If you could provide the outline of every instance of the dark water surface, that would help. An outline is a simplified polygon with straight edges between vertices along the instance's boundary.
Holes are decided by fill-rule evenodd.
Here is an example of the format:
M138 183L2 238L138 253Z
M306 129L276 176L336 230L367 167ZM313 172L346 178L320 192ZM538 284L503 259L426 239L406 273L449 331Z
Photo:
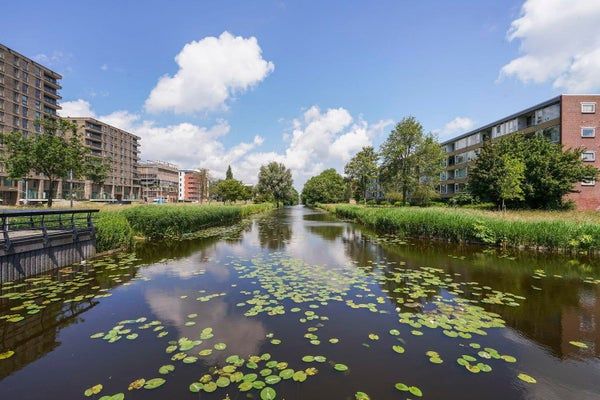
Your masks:
M552 255L506 254L497 250L432 243L406 243L390 237L378 237L353 224L342 222L315 210L293 206L230 230L224 237L202 239L167 245L145 245L134 254L63 271L50 279L40 278L0 288L0 399L79 399L87 388L102 383L103 390L90 398L123 393L126 399L260 399L261 389L239 390L240 381L210 392L191 393L189 386L205 375L228 377L221 384L257 373L256 381L270 381L278 399L353 399L358 391L367 393L372 400L418 398L393 386L398 382L421 389L424 399L600 399L600 266L595 262ZM131 382L140 379L164 378L167 382L155 389L127 390ZM303 383L290 378L276 382L289 368L294 372ZM247 361L224 371L222 367L235 362L234 354ZM325 362L301 361L305 355L322 356ZM163 376L158 371L162 365L173 365L175 370ZM538 382L529 384L517 378L523 372ZM347 372L336 371L334 364L347 365ZM430 363L430 358L443 360L442 364ZM464 354L470 361L457 363ZM392 346L402 347L398 354Z

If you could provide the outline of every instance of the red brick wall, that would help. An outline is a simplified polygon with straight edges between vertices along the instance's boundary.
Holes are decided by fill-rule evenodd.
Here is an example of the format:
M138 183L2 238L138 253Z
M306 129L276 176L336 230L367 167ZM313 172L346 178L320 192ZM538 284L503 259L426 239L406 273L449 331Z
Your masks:
M596 161L590 164L600 168L600 95L563 95L561 101L561 142L565 148L582 148L596 151ZM573 193L567 196L567 197L575 202L578 210L600 210L600 179L597 179L595 186L583 186L578 183L574 189L579 193ZM581 102L596 102L596 112L593 114L581 114ZM581 127L596 127L596 136L593 138L581 138Z

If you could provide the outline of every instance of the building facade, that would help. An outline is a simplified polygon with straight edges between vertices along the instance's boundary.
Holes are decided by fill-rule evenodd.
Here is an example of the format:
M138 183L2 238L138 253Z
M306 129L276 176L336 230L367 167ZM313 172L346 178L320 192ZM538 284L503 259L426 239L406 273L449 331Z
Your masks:
M469 177L469 168L473 160L477 158L479 150L485 142L507 135L518 133L529 135L542 135L552 141L561 144L566 148L583 148L582 160L600 168L600 160L595 156L600 149L600 112L596 109L600 103L600 95L561 95L441 143L446 153L445 168L440 177L440 194L442 198L448 198L465 190ZM575 202L577 209L584 210L600 210L600 184L593 181L585 181L577 184L573 190L577 191L568 195L569 199Z
M103 185L99 185L87 180L82 182L83 188L83 198L92 199L137 200L141 198L141 188L138 174L140 137L102 122L90 117L70 117L66 118L76 124L77 128L85 147L89 149L91 155L101 158L108 167L108 175Z
M205 169L188 169L186 170L179 170L179 176L178 199L179 201L190 202L197 202L201 203L208 199L208 184L209 186L208 171Z
M0 43L0 132L4 133L15 131L19 131L26 135L41 133L41 126L35 122L42 118L56 118L60 107L58 102L61 98L59 92L61 75L5 46ZM27 197L34 199L46 199L49 189L49 182L42 177L33 175L19 181L10 180L0 165L0 194L3 204L15 204L20 198Z
M177 202L178 198L179 180L179 170L178 166L173 164L162 161L146 161L140 163L138 168L142 195L142 199L147 202Z

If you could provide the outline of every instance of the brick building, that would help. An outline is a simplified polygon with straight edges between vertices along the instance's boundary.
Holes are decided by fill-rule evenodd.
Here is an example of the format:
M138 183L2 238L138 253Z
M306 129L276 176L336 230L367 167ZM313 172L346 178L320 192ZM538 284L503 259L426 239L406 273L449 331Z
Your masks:
M600 101L600 95L561 95L446 141L441 144L446 151L445 168L440 177L440 195L445 199L465 190L469 175L469 166L478 154L478 150L487 141L511 134L518 133L534 135L542 135L554 142L562 144L566 148L585 148L582 158L585 162L600 168L600 160L596 156L600 148L600 131L597 138L596 133L600 128L600 112L598 108ZM574 201L579 210L600 210L600 184L593 181L583 181L575 186L576 193L569 194L568 198Z
M186 170L179 170L179 179L178 200L186 202L202 202L208 199L208 188L209 182L208 171L205 169L188 169Z

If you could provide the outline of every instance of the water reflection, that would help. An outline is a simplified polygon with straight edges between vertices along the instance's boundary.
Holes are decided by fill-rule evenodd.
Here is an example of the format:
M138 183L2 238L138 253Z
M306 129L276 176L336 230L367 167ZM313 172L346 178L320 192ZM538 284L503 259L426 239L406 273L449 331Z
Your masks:
M68 295L72 298L84 297L68 303L52 302L41 311L13 324L0 319L0 351L15 350L15 356L0 362L0 398L36 399L43 392L46 398L80 398L81 386L68 384L73 376L87 385L109 376L110 391L124 390L133 377L156 375L156 367L171 362L163 349L168 341L186 337L196 339L201 328L212 327L218 340L227 343L227 352L214 352L194 366L184 367L169 379L168 392L145 391L143 398L192 398L186 387L201 374L204 366L220 364L229 354L247 355L276 350L282 359L320 352L335 360L348 360L353 378L330 372L328 365L301 390L282 384L279 389L287 399L345 398L366 387L374 399L398 398L392 382L405 381L427 387L426 398L473 398L600 399L600 286L583 280L600 278L599 262L588 258L571 259L554 255L510 252L432 242L403 242L393 237L380 237L358 226L340 221L319 211L294 206L231 228L217 236L172 243L147 243L136 249L139 260L125 265L123 270L81 267L68 274L57 274L56 280L68 282L87 272L91 279ZM471 377L455 365L456 356L467 350L448 346L441 336L426 336L422 345L411 341L410 334L402 338L412 344L400 360L391 350L388 324L397 323L396 306L405 311L419 311L430 306L436 295L452 297L444 288L421 297L422 306L410 308L399 291L405 283L389 280L396 268L434 267L451 277L454 282L476 282L480 286L525 297L518 307L486 304L482 307L501 316L507 326L479 339L483 346L497 347L520 360L514 365L494 367L493 375ZM384 299L380 309L386 313L349 313L346 304L330 304L318 310L330 318L323 330L323 341L332 336L343 336L339 346L312 346L303 338L305 327L299 326L298 317L288 314L275 317L246 317L243 304L258 287L240 279L230 262L271 256L278 254L304 261L305 267L365 272L373 298L351 297L358 303ZM170 336L110 344L88 339L94 332L107 330L122 320L140 317L161 321ZM443 373L433 371L422 354L429 350L446 351ZM538 384L526 386L514 382L515 373L523 369L538 379ZM0 297L0 315L11 313L19 301ZM365 345L365 329L381 334L381 344ZM265 336L272 331L285 342L275 350ZM317 283L332 285L326 272L311 279ZM460 297L477 299L477 291L464 290ZM217 293L227 294L204 302L196 298ZM343 291L353 292L353 285L337 280ZM582 341L588 346L585 350L573 346L570 341ZM81 369L80 356L94 361ZM102 289L112 297L94 298ZM206 398L223 399L223 393Z

